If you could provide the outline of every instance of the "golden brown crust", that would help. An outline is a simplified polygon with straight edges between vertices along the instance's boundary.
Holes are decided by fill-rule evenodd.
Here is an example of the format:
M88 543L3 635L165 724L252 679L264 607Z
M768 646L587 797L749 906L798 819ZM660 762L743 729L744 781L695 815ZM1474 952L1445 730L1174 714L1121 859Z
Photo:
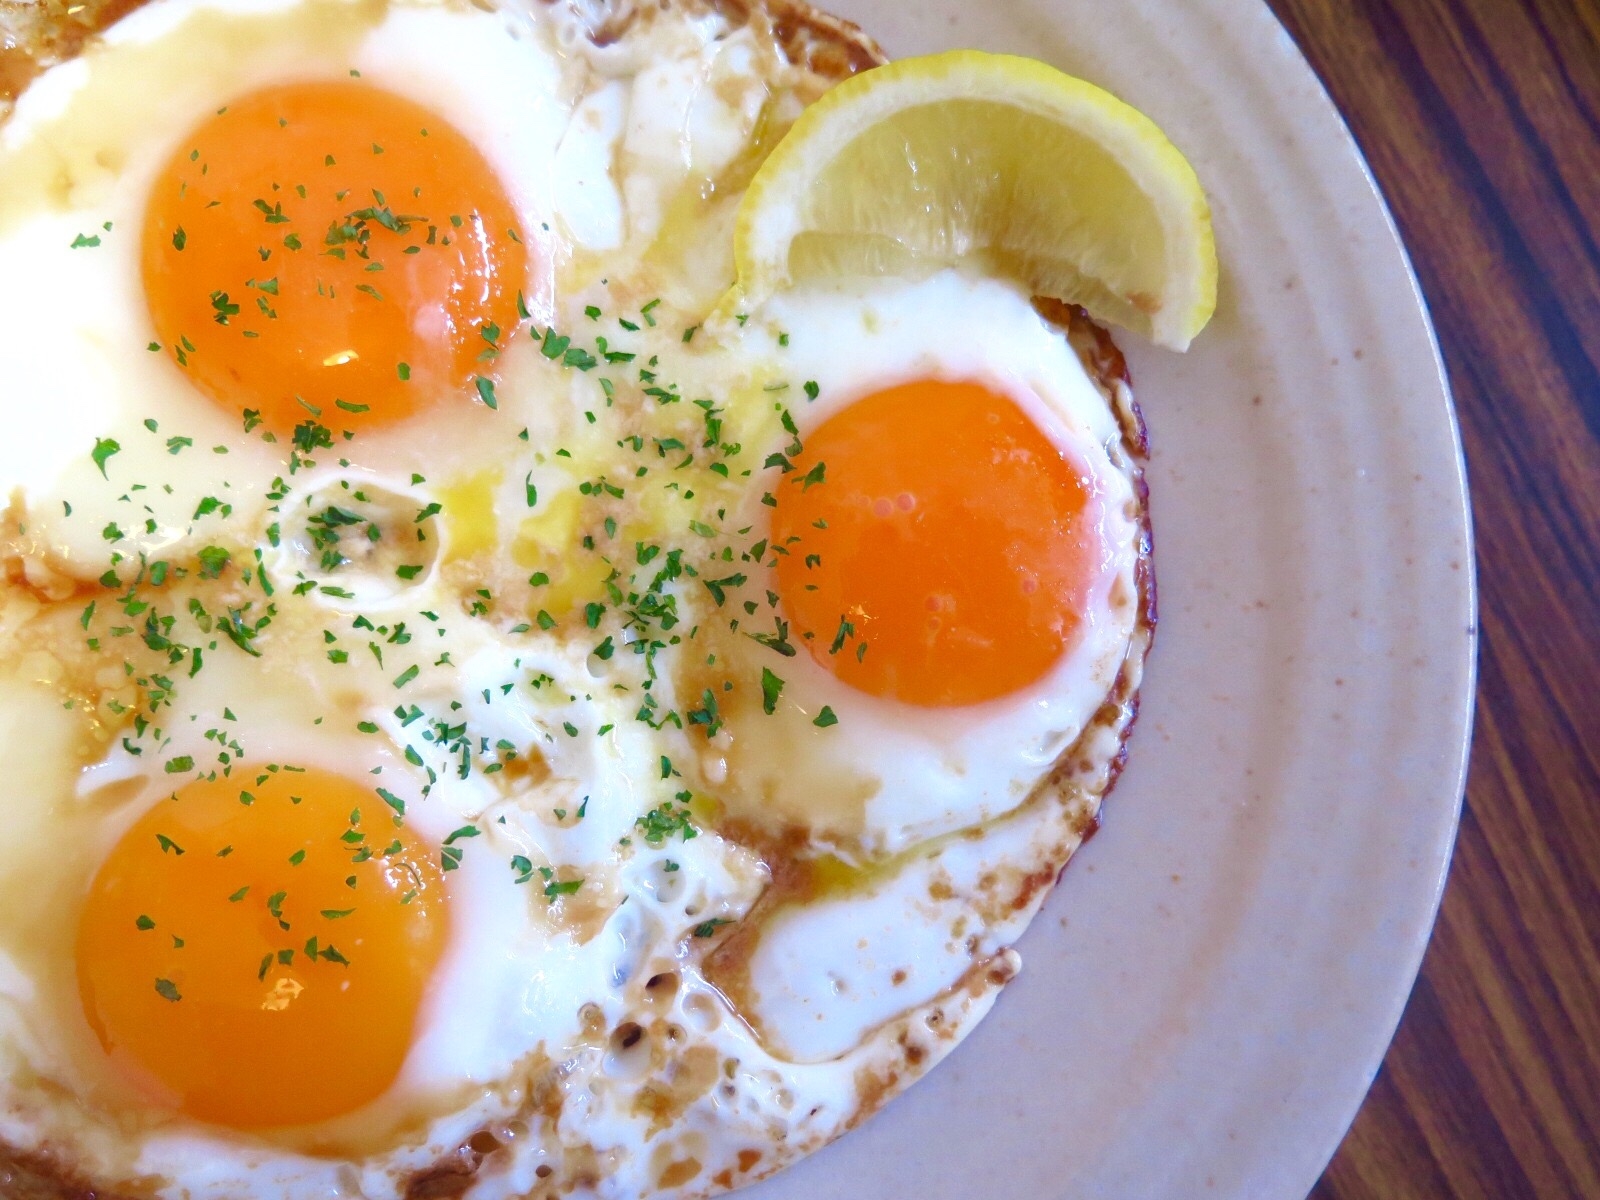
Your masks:
M408 1182L404 1191L405 1200L457 1200L471 1187L482 1157L453 1157L415 1174Z
M756 18L765 21L791 62L831 81L836 81L887 62L887 57L874 41L854 23L821 11L799 0L710 0L711 5L737 26Z
M129 12L143 5L148 0L41 0L35 3L24 3L19 0L0 0L0 115L34 77L49 66L76 56L93 36Z
M71 1170L48 1155L23 1153L0 1143L0 1196L7 1200L136 1200L122 1192L94 1187Z

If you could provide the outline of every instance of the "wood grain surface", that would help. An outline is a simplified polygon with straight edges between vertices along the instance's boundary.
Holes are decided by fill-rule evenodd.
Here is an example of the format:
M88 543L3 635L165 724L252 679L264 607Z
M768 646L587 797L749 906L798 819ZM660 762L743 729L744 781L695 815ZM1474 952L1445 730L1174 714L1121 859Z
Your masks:
M1480 689L1466 808L1439 922L1414 995L1375 1086L1312 1200L1433 1200L1444 1197L1600 1200L1600 0L1269 0L1346 117L1392 207L1434 315L1461 422L1475 515L1481 599Z

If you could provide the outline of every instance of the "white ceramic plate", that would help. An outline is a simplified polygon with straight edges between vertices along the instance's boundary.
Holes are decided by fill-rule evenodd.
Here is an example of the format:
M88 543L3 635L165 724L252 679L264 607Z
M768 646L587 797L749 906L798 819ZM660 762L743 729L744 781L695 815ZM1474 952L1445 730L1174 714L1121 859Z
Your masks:
M893 56L967 46L1032 54L1111 89L1155 118L1194 164L1212 200L1223 274L1218 316L1186 357L1123 339L1154 444L1149 470L1162 615L1127 773L1111 799L1102 833L1079 855L1019 947L1026 965L989 1018L945 1064L860 1131L749 1194L752 1200L1080 1200L1301 1199L1314 1184L1356 1111L1393 1033L1428 938L1454 836L1470 721L1475 617L1469 526L1457 432L1432 334L1402 246L1353 142L1307 64L1259 0L823 0L873 33Z

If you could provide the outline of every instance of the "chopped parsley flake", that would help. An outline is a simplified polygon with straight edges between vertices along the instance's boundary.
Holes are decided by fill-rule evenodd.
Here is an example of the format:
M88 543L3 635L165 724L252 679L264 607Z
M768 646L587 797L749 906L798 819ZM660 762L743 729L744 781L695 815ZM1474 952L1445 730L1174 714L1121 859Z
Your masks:
M584 881L581 877L576 879L561 881L550 879L545 884L543 893L548 902L553 903L558 897L575 894L581 887Z
M97 439L91 456L103 477L107 479L106 463L113 456L121 451L120 443L112 439Z
M691 840L698 835L698 830L692 822L687 810L669 801L651 810L634 823L641 832L646 842L654 846L662 845L676 835L681 837L683 841Z
M763 667L762 676L763 711L770 716L775 712L777 702L786 682L768 668Z

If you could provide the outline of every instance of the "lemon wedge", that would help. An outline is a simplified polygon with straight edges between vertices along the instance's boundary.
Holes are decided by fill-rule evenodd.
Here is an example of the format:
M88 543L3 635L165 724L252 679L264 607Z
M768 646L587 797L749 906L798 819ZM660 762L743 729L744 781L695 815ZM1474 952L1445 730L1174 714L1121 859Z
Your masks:
M734 261L737 283L719 306L722 313L745 310L793 282L844 275L915 275L961 263L1014 278L1036 294L1082 305L1095 317L1135 331L1166 347L1183 350L1210 319L1215 306L1217 267L1208 203L1192 166L1149 118L1100 88L1030 59L970 50L897 60L839 83L805 111L756 173L740 205L735 224Z

